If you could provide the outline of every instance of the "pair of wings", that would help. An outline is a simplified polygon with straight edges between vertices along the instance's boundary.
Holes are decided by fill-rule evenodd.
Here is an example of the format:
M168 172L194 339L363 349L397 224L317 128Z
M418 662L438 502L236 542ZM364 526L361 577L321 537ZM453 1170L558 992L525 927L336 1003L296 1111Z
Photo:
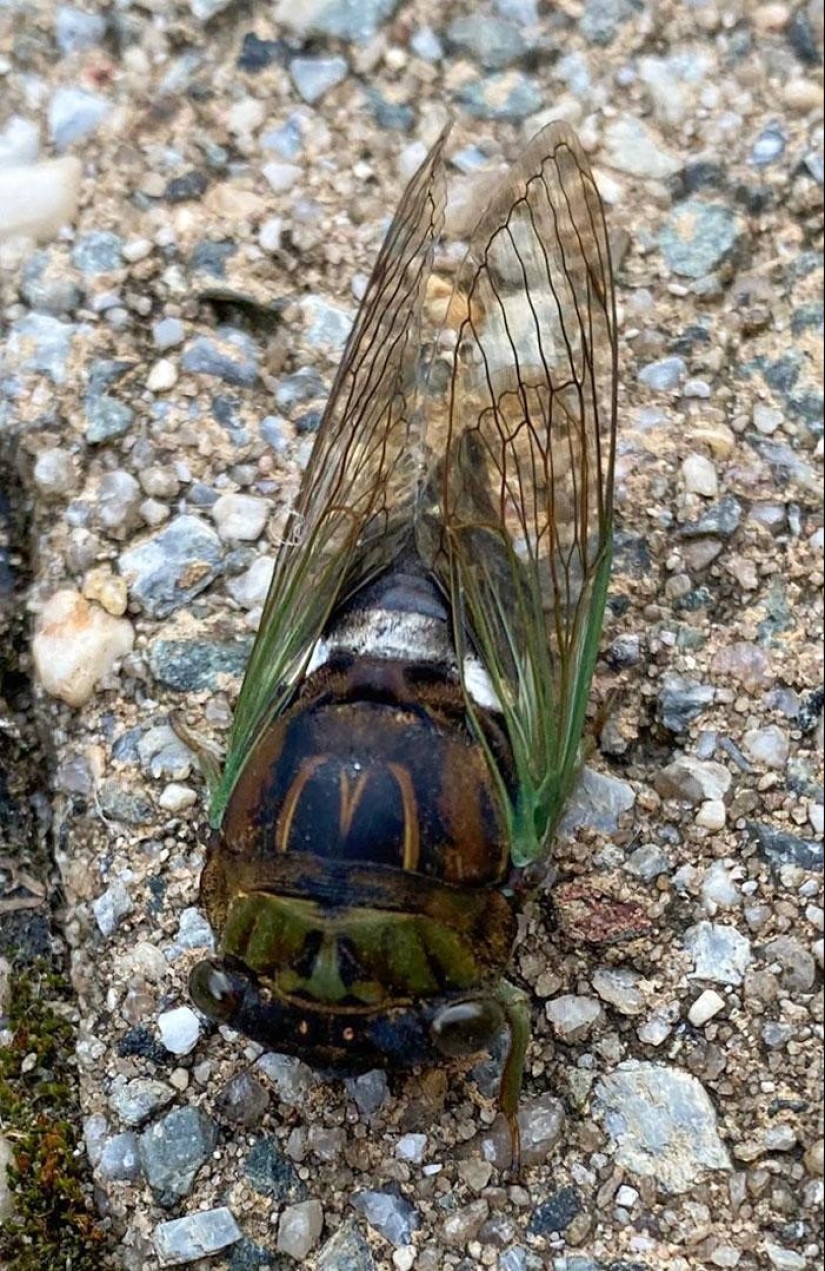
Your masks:
M414 545L452 603L459 669L468 651L480 656L501 705L520 792L514 804L489 753L509 829L514 865L525 865L544 851L572 782L603 614L610 556L616 393L616 323L609 249L602 208L589 164L573 132L553 123L536 136L500 184L476 229L451 291L430 273L443 218L445 130L411 181L388 231L343 356L281 549L237 706L224 773L212 796L211 821L219 825L232 790L262 731L285 707L335 609ZM445 318L426 374L422 373L421 320L448 297ZM477 708L465 690L471 721Z

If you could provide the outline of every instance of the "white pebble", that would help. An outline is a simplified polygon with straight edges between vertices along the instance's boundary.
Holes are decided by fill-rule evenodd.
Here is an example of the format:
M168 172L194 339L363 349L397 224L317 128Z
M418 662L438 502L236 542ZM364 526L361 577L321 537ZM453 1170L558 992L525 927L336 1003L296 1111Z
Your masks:
M282 193L289 191L302 176L302 170L299 166L287 163L271 162L263 167L263 174L273 192Z
M392 1257L393 1267L398 1271L411 1271L415 1263L417 1251L414 1245L406 1245L394 1250Z
M26 166L0 169L0 242L12 238L24 237L43 242L54 238L60 228L73 220L77 209L82 171L81 161L73 155Z
M701 993L689 1009L688 1018L693 1027L701 1027L722 1010L725 1006L725 1000L720 994L711 989L707 989Z
M694 453L687 456L682 463L682 474L687 492L710 498L718 495L718 480L716 468L712 461L703 455Z
M170 782L165 787L158 800L159 806L164 810L176 813L194 805L197 800L197 794L191 787L175 782Z
M239 493L229 493L220 497L213 506L212 513L220 537L224 540L253 541L257 539L265 527L269 512L269 505L264 499Z
M427 1144L427 1135L418 1133L408 1133L400 1137L396 1143L395 1154L398 1159L418 1164L423 1160Z
M284 223L282 217L271 217L262 224L258 236L258 242L263 251L274 253L280 251Z
M616 1204L626 1209L630 1209L635 1205L639 1198L639 1192L633 1187L627 1185L623 1185L618 1188L615 1197Z
M745 733L742 744L743 752L755 763L768 768L780 770L786 766L790 751L790 744L786 733L778 725L769 725L761 729L753 729Z
M98 681L111 672L118 661L132 650L135 637L134 627L128 619L115 617L89 602L74 589L65 589L55 593L44 606L32 644L33 657L40 681L47 692L72 706L81 706L90 699Z
M200 1025L197 1015L186 1005L162 1013L158 1018L158 1027L162 1044L171 1054L182 1055L190 1053L197 1044L200 1033Z
M49 448L39 453L34 466L33 477L40 493L47 497L65 494L76 488L77 475L74 458L68 451L58 448Z
M151 368L147 376L146 386L149 391L157 393L167 391L175 385L178 379L178 370L176 366L170 359L161 358Z
M700 807L696 816L696 824L712 831L721 830L726 824L726 811L724 803L719 800L707 800Z
M754 425L759 432L765 435L771 435L779 428L783 421L782 412L773 407L768 406L762 403L757 403L753 408L752 416Z
M124 259L130 263L137 263L142 260L147 258L153 252L153 244L149 239L143 238L137 238L128 240L122 245L121 252Z

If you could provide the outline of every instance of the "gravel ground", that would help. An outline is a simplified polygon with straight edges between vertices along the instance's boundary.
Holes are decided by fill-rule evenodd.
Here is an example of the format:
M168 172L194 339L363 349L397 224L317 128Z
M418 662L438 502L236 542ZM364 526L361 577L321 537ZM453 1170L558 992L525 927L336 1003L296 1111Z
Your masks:
M30 598L40 719L53 756L55 848L62 922L77 1000L77 1072L86 1146L109 1266L136 1270L174 1264L242 1268L305 1266L323 1271L471 1269L813 1268L823 1256L822 1027L822 185L822 4L503 0L475 5L425 0L133 3L91 9L0 3L0 322L0 429L23 472L36 554ZM209 1025L186 1004L186 972L213 939L197 904L202 783L166 719L181 704L201 731L224 735L281 526L389 209L447 116L454 116L447 232L460 239L499 167L551 116L571 120L591 154L607 207L618 267L621 383L615 569L594 691L601 731L556 849L557 884L525 909L513 974L532 993L534 1030L522 1105L526 1168L515 1182L502 1171L506 1143L492 1103L496 1066L339 1083Z

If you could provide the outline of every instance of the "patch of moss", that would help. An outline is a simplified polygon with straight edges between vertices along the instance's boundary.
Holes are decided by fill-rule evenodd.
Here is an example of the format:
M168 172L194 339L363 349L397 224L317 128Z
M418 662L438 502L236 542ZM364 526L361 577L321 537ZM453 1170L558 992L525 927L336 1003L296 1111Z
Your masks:
M74 1094L74 1029L70 1019L71 991L58 970L49 962L42 960L12 974L7 1026L13 1035L9 1045L0 1048L0 1120L16 1161L9 1169L9 1181L14 1197L15 1215L0 1227L0 1264L12 1271L100 1271L105 1236L92 1210L86 1157L80 1142L80 1115Z

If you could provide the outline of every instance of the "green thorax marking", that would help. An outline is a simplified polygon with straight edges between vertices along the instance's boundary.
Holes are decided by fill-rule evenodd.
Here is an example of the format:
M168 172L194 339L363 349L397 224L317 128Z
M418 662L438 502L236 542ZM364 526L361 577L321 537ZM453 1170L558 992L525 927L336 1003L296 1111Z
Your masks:
M272 990L284 996L308 998L320 1004L370 1009L453 990L469 989L481 984L490 968L470 931L456 928L428 914L393 912L376 908L348 907L332 911L312 901L259 892L239 895L230 904L223 933L222 953L241 958Z

